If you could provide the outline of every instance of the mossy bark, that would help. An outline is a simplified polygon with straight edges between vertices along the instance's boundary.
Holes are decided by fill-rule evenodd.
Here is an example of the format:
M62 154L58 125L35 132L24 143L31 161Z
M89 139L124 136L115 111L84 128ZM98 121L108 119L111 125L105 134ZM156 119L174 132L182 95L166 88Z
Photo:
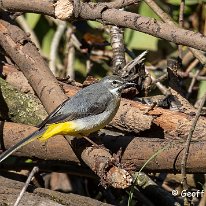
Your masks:
M40 123L47 115L47 114L39 99L34 96L34 95L22 93L15 88L10 85L4 80L0 77L0 119L5 120L32 125L36 125Z

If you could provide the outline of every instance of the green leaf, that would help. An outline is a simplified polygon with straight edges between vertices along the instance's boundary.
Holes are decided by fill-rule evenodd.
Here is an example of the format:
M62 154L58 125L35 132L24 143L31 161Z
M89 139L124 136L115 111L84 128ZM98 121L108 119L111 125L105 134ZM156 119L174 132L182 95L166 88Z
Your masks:
M80 60L79 58L75 58L75 62L74 67L76 72L84 76L85 78L86 74L86 61L82 59Z
M40 14L28 13L26 13L25 16L26 20L28 23L31 29L34 29L38 22L41 16Z
M185 0L185 4L188 5L194 5L200 3L205 2L205 0ZM181 1L182 0L167 0L167 3L174 5L180 5Z
M43 53L46 57L50 57L49 56L51 44L54 34L54 30L52 29L50 29L45 35L43 38L42 43L42 49Z
M88 25L95 29L99 28L103 28L103 25L101 23L94 21L87 21Z
M136 31L129 29L125 29L125 40L126 46L130 49L147 50L151 50L155 51L157 50L157 46L158 38L151 36L147 34ZM159 18L153 11L145 2L141 2L140 7L139 5L138 13L143 16L151 17L152 18L159 19Z
M143 16L145 16L157 19L159 20L160 19L156 14L146 3L142 1L139 7L138 13Z
M198 93L198 95L197 99L199 99L205 94L206 90L206 81L200 81Z
M29 159L25 160L25 163L32 163L34 161L32 159Z
M158 38L136 31L129 29L125 29L125 40L126 46L130 49L150 50L155 51L157 50L157 46Z

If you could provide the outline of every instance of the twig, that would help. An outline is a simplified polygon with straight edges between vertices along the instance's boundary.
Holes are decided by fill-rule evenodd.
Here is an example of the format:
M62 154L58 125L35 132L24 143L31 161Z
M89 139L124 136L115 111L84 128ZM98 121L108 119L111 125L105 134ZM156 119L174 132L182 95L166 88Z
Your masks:
M177 74L182 77L184 78L190 76L188 77L192 78L196 75L191 72L188 74L184 72L178 71ZM206 77L204 76L199 75L195 78L199 81L206 80Z
M194 60L195 58L192 52L190 51L192 50L188 50L185 54L183 58L182 59L182 66L183 64L186 68L190 63L190 62Z
M200 62L198 61L200 60L196 59L187 67L189 68L187 68L185 73L188 74L190 72L191 72L192 69L196 66L198 66L196 65Z
M192 92L192 90L197 79L197 75L198 76L200 72L198 69L195 74L192 78L192 80L189 87L187 93L186 98L187 100L190 96Z
M199 59L203 66L202 71L201 70L200 75L205 75L206 71L206 58L204 53L200 52L200 59ZM206 35L206 19L205 17L204 28L204 33L202 34ZM203 4L203 9L206 9L206 4ZM197 50L193 49L191 51L192 53Z
M111 40L111 45L113 53L113 73L116 74L121 74L122 67L123 68L126 64L125 54L124 39L124 29L121 28L117 26L111 26L110 30ZM124 9L119 9L122 10Z
M185 143L184 153L183 154L181 164L181 173L183 178L182 182L183 186L183 189L188 189L187 181L186 176L186 165L189 153L189 149L191 142L192 136L196 126L198 120L201 114L201 111L203 107L206 100L206 93L205 93L200 104L195 117L193 121L192 122L191 128L190 128L187 139Z
M71 35L71 39L73 44L77 50L81 51L80 46L81 48L81 43L77 38L73 32ZM44 17L50 21L53 21L56 25L57 26L58 26L58 22L59 20L58 19L54 19L54 18L50 16L46 16Z
M166 72L165 74L164 74L158 78L153 80L152 83L152 84L156 84L157 82L161 82L167 79L168 75Z
M189 48L190 50L193 54L201 63L201 64L205 65L206 63L206 58L203 52L199 51L195 50L197 49Z
M162 94L166 96L170 95L172 93L166 88L168 87L165 87L160 81L159 83L159 79L157 79L152 75L150 75L152 80L152 83L155 82L155 84ZM146 72L150 74L150 73L146 68Z
M169 192L168 192L161 187L156 183L146 174L142 172L139 172L133 176L136 176L137 178L135 182L135 185L137 185L140 192L144 194L154 205L172 205L181 206L182 201L176 197L172 196L173 195ZM135 193L136 187L135 189L134 187L134 195Z
M170 95L171 93L168 89L168 88L164 86L164 85L159 82L157 82L156 85L158 88L162 93L163 94L166 96Z
M92 68L93 65L90 58L91 54L89 53L85 56L87 56L86 65L86 74L87 76L90 75Z
M71 80L72 78L73 80L75 79L74 64L75 53L75 49L71 42L70 42L68 46L69 47L68 50L68 61L66 71L66 76L69 76Z
M179 12L179 27L182 28L183 28L184 20L184 12L185 0L181 0ZM178 45L179 57L181 60L183 56L182 45Z
M29 33L32 41L35 43L36 47L40 50L40 48L41 48L37 37L35 33L34 32L27 23L24 17L25 16L20 15L22 16L18 16L16 19L17 22L25 32Z
M76 78L75 77L74 66L75 50L74 45L72 39L73 30L72 28L68 28L67 33L67 43L68 41L67 45L68 53L67 57L67 61L66 76L68 76L72 79Z
M55 62L57 54L59 44L62 36L66 27L66 22L64 21L60 21L59 19L58 23L59 21L57 28L57 29L54 36L51 44L50 55L50 59L49 66L51 70L54 75L56 74L56 69Z
M93 50L92 49L91 54L97 56L102 56L106 58L107 59L111 59L113 55L112 51L110 50Z
M123 70L130 70L138 64L142 63L143 62L144 62L146 54L149 52L147 51L142 52L140 55L139 55L136 57L131 61L124 66ZM132 53L131 51L130 53Z
M29 183L30 183L32 179L36 172L37 173L39 170L39 168L35 166L34 168L33 166L33 168L27 179L25 184L20 193L14 205L14 206L18 206L20 201L21 201L22 198L26 190L29 185Z
M179 12L179 24L180 28L183 28L184 20L184 12L185 0L181 0Z
M78 49L80 52L81 43L80 42L74 34L71 35L72 42L76 49Z

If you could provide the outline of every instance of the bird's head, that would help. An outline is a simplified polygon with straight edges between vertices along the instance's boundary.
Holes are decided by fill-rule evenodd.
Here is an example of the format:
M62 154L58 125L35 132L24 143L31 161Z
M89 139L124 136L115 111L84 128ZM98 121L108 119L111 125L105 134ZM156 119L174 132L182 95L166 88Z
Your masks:
M129 87L135 86L135 83L133 83L129 82L122 78L118 76L114 75L110 76L107 76L103 78L100 82L113 94L117 95L121 95L122 90Z

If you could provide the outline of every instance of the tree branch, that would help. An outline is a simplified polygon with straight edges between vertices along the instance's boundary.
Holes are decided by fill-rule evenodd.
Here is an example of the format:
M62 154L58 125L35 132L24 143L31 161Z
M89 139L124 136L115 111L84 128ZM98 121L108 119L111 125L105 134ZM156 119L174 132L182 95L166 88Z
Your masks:
M15 25L8 22L2 19L0 21L0 44L1 46L21 70L40 99L42 103L46 109L49 113L61 103L66 99L66 97L60 87L56 79L51 72L46 63L39 53L36 47L32 43L31 41L21 29ZM49 100L48 98L49 95Z
M39 141L35 141L19 150L15 154L22 156L26 156L49 160L61 160L71 162L79 163L79 156L100 178L103 186L110 185L114 187L123 189L131 185L132 178L126 170L116 166L120 162L116 162L114 157L106 150L102 148L89 147L85 147L85 142L82 147L78 145L78 141L72 140L76 142L73 144L69 144L67 140L62 136L59 135L54 138L51 138L51 141L47 141L46 144ZM3 139L4 145L7 149L18 142L23 138L27 136L36 130L36 128L27 126L13 123L4 123L4 126L2 122L4 138ZM9 139L6 138L9 137Z
M87 197L85 197L78 195L70 193L66 194L55 191L53 191L43 188L36 188L30 185L29 186L29 191L31 192L26 192L24 195L23 200L23 204L21 205L47 205L54 206L69 205L73 206L78 205L99 206L112 206L109 204L103 203L97 200ZM24 184L24 183L6 178L1 176L0 179L0 204L3 205L14 205L15 200Z
M137 170L141 168L144 163L157 151L170 142L171 146L160 154L153 160L147 164L145 170L152 171L162 171L179 172L181 168L181 162L184 146L185 146L183 141L173 140L173 142L166 140L154 138L135 138L131 136L118 136L112 135L101 135L97 137L97 140L102 142L105 146L113 152L119 151L120 146L124 150L121 162L123 168L127 168L133 165L133 169ZM93 148L93 152L99 155L94 159L89 156L84 156L91 150L90 146L85 149L85 144L79 143L75 149L77 156L73 153L72 149L66 140L61 136L57 136L48 140L46 144L39 141L35 141L25 146L20 150L15 153L15 155L39 158L40 159L66 161L66 163L79 164L79 159L76 157L80 155L83 158L88 158L91 167L93 165L99 166L94 162L104 154L98 149ZM191 142L187 165L187 173L206 173L206 141L202 141ZM8 148L35 130L35 128L31 126L13 123L5 122L3 129L4 146ZM1 167L3 168L5 163L3 162Z
M144 0L151 8L164 22L176 27L177 27L175 23L170 16L159 7L155 2L156 1L150 0ZM189 49L193 54L201 63L205 67L206 62L206 58L202 52L195 49L189 47ZM183 3L181 1L181 7L183 7ZM180 8L183 9L185 8ZM183 13L182 14L183 16Z
M46 110L45 112L44 108L39 100L34 95L30 94L26 94L19 91L15 88L13 87L0 77L0 118L8 121L11 120L15 122L23 123L27 124L34 125L40 124L47 115Z
M206 51L206 38L203 34L179 28L170 24L159 21L146 17L140 16L140 15L125 11L121 11L112 7L111 8L111 4L99 3L98 4L92 3L81 3L80 8L75 8L78 9L79 17L85 20L97 20L102 22L105 24L110 24L129 28L155 36L172 42L178 44L185 45L199 50ZM2 0L1 8L5 10L14 11L28 12L32 12L39 13L52 16L58 18L55 14L56 7L57 5L48 0L48 1L39 2L38 0L31 0L29 3L25 0L18 0L14 3L10 0ZM75 13L74 6L70 3L70 8L61 8L66 9L68 9L68 12L72 14ZM71 19L71 16L65 16L64 19L65 20ZM66 11L64 10L64 15Z

